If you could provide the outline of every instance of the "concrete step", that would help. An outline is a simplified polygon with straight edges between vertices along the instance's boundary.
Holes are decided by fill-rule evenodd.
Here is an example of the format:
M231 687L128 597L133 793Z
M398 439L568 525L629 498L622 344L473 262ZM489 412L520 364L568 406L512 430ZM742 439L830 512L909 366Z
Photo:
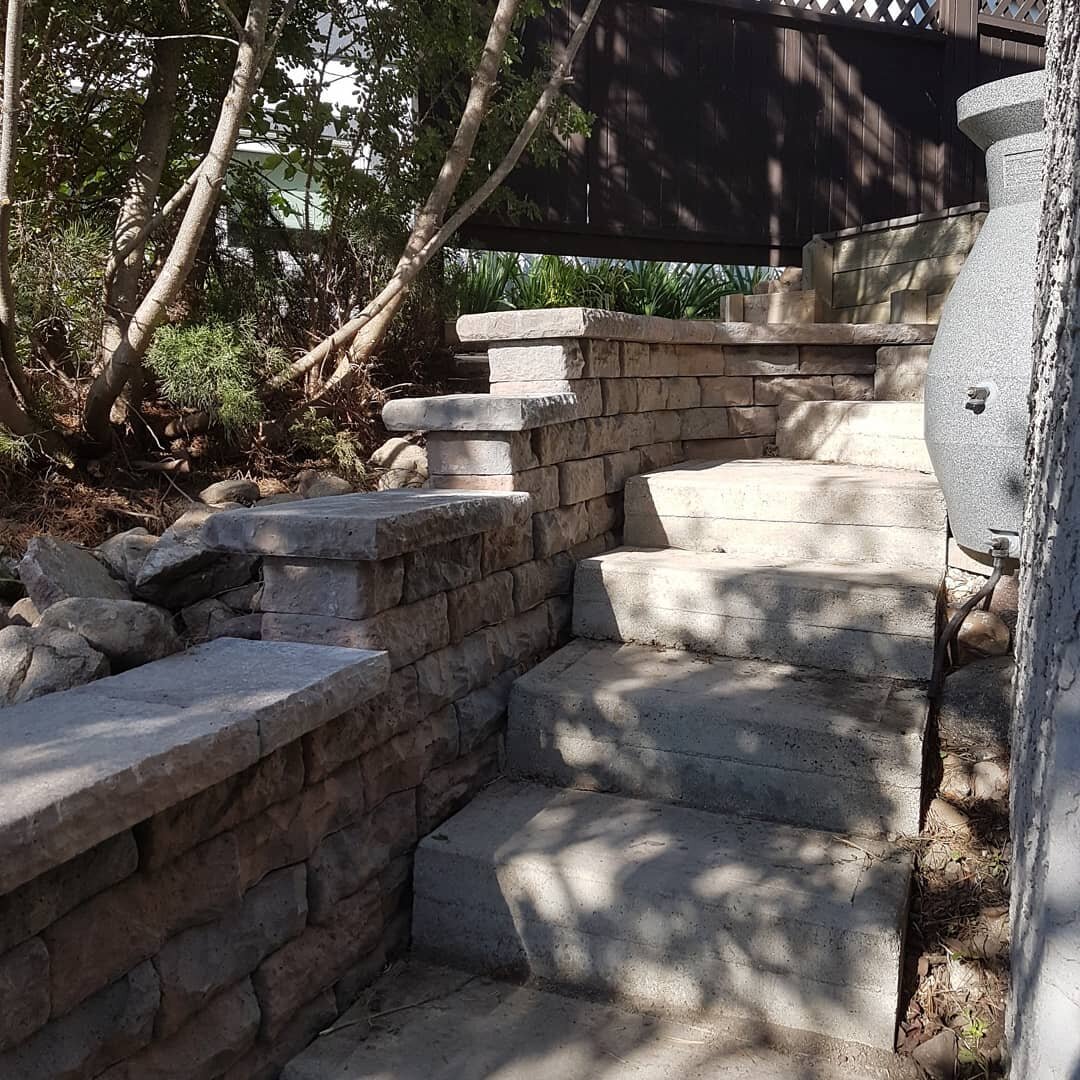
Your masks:
M577 564L572 626L577 637L653 645L731 657L755 658L856 674L918 680L930 678L936 625L936 600L942 572L917 568L897 568L870 563L805 562L716 553L622 548Z
M758 1022L731 1018L708 1026L661 1019L590 1000L467 973L413 958L393 965L334 1027L286 1065L281 1080L918 1080L914 1065L892 1055L779 1027L763 1028Z
M874 386L874 398L879 401L923 402L926 377L931 348L928 344L907 346L884 346L877 350L877 361Z
M928 708L922 689L884 679L862 679L759 661L704 657L684 652L579 640L564 648L515 682L510 701L507 747L510 771L515 775L578 789L606 791L856 835L917 835L919 826L923 737Z
M777 446L780 457L845 463L875 467L905 469L927 473L933 472L924 439L923 407L921 403L884 401L864 402L786 402L778 407Z
M946 546L946 513L943 495L934 477L902 469L876 469L857 465L775 459L726 462L689 462L628 479L625 489L625 543L634 546L752 554L790 558L883 562L943 569Z
M599 994L632 1008L674 1017L746 1016L885 1049L893 1046L910 868L909 855L873 839L854 846L827 834L641 800L502 781L486 790L461 812L421 842L414 865L414 945L423 953L476 971L525 970L542 979Z

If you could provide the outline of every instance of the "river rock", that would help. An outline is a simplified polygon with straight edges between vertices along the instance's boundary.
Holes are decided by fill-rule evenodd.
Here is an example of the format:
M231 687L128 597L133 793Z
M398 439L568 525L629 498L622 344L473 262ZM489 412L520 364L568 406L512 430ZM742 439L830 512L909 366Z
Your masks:
M378 480L378 489L388 490L412 487L422 487L428 478L428 462L426 450L402 438L396 437L388 440L371 455L370 462L381 474Z
M209 505L218 505L230 502L250 506L260 499L260 487L253 481L245 479L231 479L217 482L210 485L199 493L199 499Z
M181 650L182 644L174 628L171 613L152 605L133 601L115 601L87 598L72 598L53 605L43 615L39 626L63 628L78 634L89 642L91 646L107 657L114 672L121 672L165 657Z
M306 499L311 499L348 494L354 491L353 485L343 478L332 473L316 470L304 470L298 474L297 483L299 494Z
M59 601L73 597L89 597L119 600L130 598L125 586L112 577L105 565L88 550L55 538L43 536L32 539L20 564L20 575L28 595L40 613Z
M205 506L192 509L176 521L162 536L143 564L136 581L136 597L172 609L182 608L203 599L246 584L254 575L259 559L250 556L227 554L208 549L202 542L202 530L206 519L225 508Z
M953 1080L956 1072L956 1051L957 1041L956 1036L951 1029L946 1028L916 1048L911 1055L930 1080Z
M10 625L33 626L40 618L40 613L30 598L25 597L11 606L7 613Z
M1009 652L1011 634L1007 625L1000 616L991 612L977 609L969 613L962 624L957 637L961 661L966 662L984 657L993 657L1005 655ZM954 611L950 609L948 617L952 618Z
M80 686L110 674L109 660L79 635L58 627L26 627L10 626L0 631L0 706L19 704L50 693Z
M96 555L105 565L113 576L133 587L140 571L148 556L158 542L158 538L140 526L118 534L104 541L96 550Z

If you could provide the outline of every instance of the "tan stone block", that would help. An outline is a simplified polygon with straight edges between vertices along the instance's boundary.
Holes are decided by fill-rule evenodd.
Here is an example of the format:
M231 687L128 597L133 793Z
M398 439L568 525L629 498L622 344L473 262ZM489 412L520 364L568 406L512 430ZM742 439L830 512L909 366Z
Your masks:
M581 418L599 415L603 413L603 401L599 380L595 378L580 379L550 380L504 382L491 384L491 395L496 396L516 397L549 396L573 394L577 400L576 415Z
M591 419L588 420L552 425L537 429L532 432L533 446L536 460L540 466L552 465L567 460L580 458L586 456L584 452L587 426L598 421Z
M588 534L590 538L621 528L622 522L622 510L623 502L621 493L594 498L584 505L588 507ZM643 461L647 456L650 448L646 448L643 452Z
M620 349L619 342L615 341L592 339L581 342L584 355L584 375L588 378L609 378L621 376Z
M646 377L651 375L650 354L650 348L648 344L636 342L625 341L620 344L620 362L621 374L623 378Z
M764 437L733 438L690 441L684 442L684 452L688 460L730 461L763 458L767 441Z
M758 405L773 406L789 400L830 400L834 397L832 377L828 376L782 376L758 378L754 380L754 403Z
M548 558L528 562L513 569L514 605L518 612L524 612L537 606L553 595L567 595L573 590L574 560L568 553L562 552Z
M700 379L700 404L704 407L724 407L734 405L751 405L754 400L754 380L748 376L741 377L704 377Z
M683 459L683 446L682 441L658 443L642 448L642 472L651 472L665 468Z
M491 383L497 383L530 380L561 379L577 379L582 377L586 365L580 342L576 340L554 340L525 344L496 345L488 349L488 359Z
M645 412L664 410L668 408L668 380L657 378L638 378L637 383L637 395L638 411Z
M404 565L400 558L372 562L266 557L263 561L264 583L260 610L296 614L313 614L355 619L368 617L401 602Z
M701 391L698 378L692 377L675 377L664 380L667 390L667 403L665 408L672 410L678 410L697 407L701 404Z
M777 425L777 411L775 407L734 407L728 410L730 423L730 434L737 437L746 436L767 436L775 434Z
M431 545L406 554L402 603L410 604L439 593L465 585L478 579L481 575L482 549L482 536L478 534L461 539Z
M725 370L727 375L760 376L794 374L799 371L799 347L795 345L759 345L741 346L731 345L724 348L726 364Z
M430 474L507 475L535 468L539 464L532 450L531 431L514 432L465 433L453 432L428 432L427 445Z
M648 370L645 374L656 377L673 377L681 374L680 359L676 345L665 343L655 343L650 345Z
M605 493L605 479L603 457L593 457L563 463L559 465L560 490L560 501L562 505L570 505L596 497Z
M677 374L685 376L723 376L727 370L724 348L717 345L704 345L682 344L677 346Z
M871 375L841 375L832 376L834 396L837 400L864 401L875 400L875 377Z
M602 458L604 470L605 486L605 493L613 493L622 491L627 480L641 472L641 453L639 449L633 449L619 453L606 455ZM676 429L676 436L681 428L676 414L671 414L674 418Z
M440 489L506 492L522 491L532 495L532 513L558 506L558 475L554 466L500 476L470 475L433 475L430 479L431 487Z
M563 507L533 516L533 543L535 555L541 558L558 552L567 550L588 537L589 533L589 521L585 503L578 503L571 506Z
M522 525L486 532L483 537L482 572L486 577L501 570L510 568L533 557L533 542L532 525L531 521Z
M681 437L682 426L680 411L663 411L650 414L649 418L652 428L652 438L649 443L670 442L678 442Z
M799 371L803 374L862 374L873 375L876 368L876 345L842 346L816 345L802 345L799 350L800 362Z
M700 408L680 411L681 427L681 439L685 440L726 438L733 434L729 414L731 410L727 408Z
M456 642L478 629L501 621L514 613L513 586L514 579L510 570L504 570L447 593L448 613L451 641Z
M613 415L636 412L638 406L637 397L637 380L630 378L600 379L603 396L603 415Z

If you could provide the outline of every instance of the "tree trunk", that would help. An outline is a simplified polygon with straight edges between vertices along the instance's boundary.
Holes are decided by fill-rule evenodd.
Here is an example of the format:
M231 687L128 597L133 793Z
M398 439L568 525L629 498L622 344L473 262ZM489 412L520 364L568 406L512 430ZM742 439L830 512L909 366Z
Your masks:
M1052 3L1047 37L1046 170L1037 280L1026 505L1022 547L1016 693L1012 743L1012 831L1013 835L1012 984L1008 1016L1012 1076L1019 1080L1075 1080L1080 1074L1080 738L1080 21L1075 4Z
M84 427L93 440L104 446L111 436L110 410L127 383L139 370L156 328L164 321L169 305L177 299L190 273L205 232L213 218L243 120L267 64L268 19L270 0L250 0L230 86L223 102L211 146L199 170L197 180L171 248L156 279L133 314L122 338L91 386L84 411ZM282 17L292 8L287 4ZM276 41L277 29L269 40Z
M152 217L167 159L167 151L172 132L180 70L185 44L178 39L165 39L156 44L149 89L143 110L140 137L126 194L118 212L104 287L105 309L101 347L101 366L106 365L118 346L136 309L143 264L147 225Z

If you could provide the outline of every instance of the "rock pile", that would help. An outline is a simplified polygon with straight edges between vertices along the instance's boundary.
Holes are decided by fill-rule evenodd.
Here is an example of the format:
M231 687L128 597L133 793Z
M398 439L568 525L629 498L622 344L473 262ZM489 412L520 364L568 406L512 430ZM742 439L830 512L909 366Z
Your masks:
M214 483L200 493L200 501L157 537L140 527L117 534L92 550L49 536L34 537L21 560L0 559L0 708L84 684L167 656L188 646L221 637L254 639L260 636L261 559L216 551L203 542L203 525L213 514L260 504L349 493L354 487L341 477L309 470L297 477L298 495L280 489L261 500L259 486L245 478Z

